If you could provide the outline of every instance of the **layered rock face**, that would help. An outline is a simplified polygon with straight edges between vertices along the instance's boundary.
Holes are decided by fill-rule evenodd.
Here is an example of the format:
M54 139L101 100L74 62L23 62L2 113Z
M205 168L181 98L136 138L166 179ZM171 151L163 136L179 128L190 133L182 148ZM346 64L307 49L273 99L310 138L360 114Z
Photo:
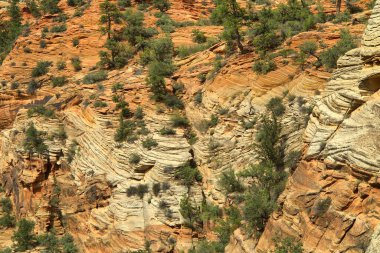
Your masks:
M260 77L252 71L252 64L259 57L254 53L231 56L214 78L201 83L198 75L212 72L216 55L224 53L224 43L219 43L206 50L182 59L175 59L176 71L168 84L169 89L175 82L184 84L184 112L173 111L150 99L151 95L145 81L147 72L133 59L124 69L109 71L107 79L99 85L79 84L81 80L97 63L106 38L99 31L99 1L94 1L81 17L67 19L67 32L57 34L47 33L45 50L39 46L42 29L55 25L54 17L48 15L30 23L31 34L27 37L20 37L0 69L0 79L9 82L0 93L0 171L5 193L12 198L17 218L26 217L36 222L36 233L43 233L52 228L59 234L71 232L82 252L119 252L144 248L145 242L150 242L153 252L170 252L190 249L193 241L204 238L205 234L195 234L185 227L179 211L181 197L188 193L196 203L206 200L223 206L225 199L217 183L220 173L231 168L238 172L258 160L252 146L257 132L256 127L246 128L243 123L257 121L265 110L265 105L271 98L289 93L304 97L308 102L301 106L295 101L287 101L287 111L282 120L286 151L302 150L308 146L306 157L290 180L281 200L283 212L275 213L257 246L257 250L266 250L272 246L272 239L276 231L301 238L308 252L347 251L369 241L376 226L377 197L378 191L375 178L378 161L375 137L376 121L372 118L376 111L376 90L377 84L376 60L377 38L375 34L379 5L375 10L363 40L363 47L350 52L338 62L340 67L322 95L313 98L315 92L324 89L329 73L314 69L301 72L295 64L285 62L284 57L277 61L278 69ZM119 124L119 113L113 100L112 86L119 82L124 87L116 94L123 97L133 112L139 106L143 108L145 115L140 127L142 134L133 142L118 143L113 139ZM176 21L195 21L208 16L213 2L200 1L173 1L168 14ZM328 23L319 31L302 32L285 43L294 49L307 40L325 42L331 47L339 38L339 29L348 25ZM29 156L22 149L26 129L32 121L39 131L44 131L49 152L49 157ZM170 117L181 112L189 118L192 129L197 133L198 141L190 146L184 129L177 128L175 135L160 135L160 129L171 126ZM171 36L176 47L191 44L191 31L198 28L211 37L220 33L223 28L216 26L190 26L177 29ZM190 192L175 176L175 171L189 163L196 163L203 177L203 181L192 186ZM37 79L42 87L32 96L23 92L31 80L30 73L40 59L54 62L48 74ZM254 252L257 242L237 230L227 248L227 252ZM39 104L56 109L55 117L28 116L27 109ZM303 140L307 117L300 111L318 100ZM51 77L66 75L69 81L64 87L51 87ZM206 130L203 125L214 114L219 116L218 126ZM128 194L128 188L146 186L148 191L142 196ZM82 71L75 72L70 63L71 58L77 56L82 60ZM0 247L10 245L11 230L0 235ZM347 26L353 34L360 35L365 27L362 23ZM150 150L142 146L147 136L157 141L158 145ZM76 11L61 0L60 7L71 17ZM155 24L156 17L147 10L145 17L147 26ZM198 90L204 95L201 105L194 103L194 95ZM67 68L61 72L54 65L59 61L67 62ZM62 141L55 136L63 128L68 138ZM12 82L19 82L21 93L9 88ZM378 233L374 233L370 248L376 249ZM133 155L138 155L141 160L137 165L130 161ZM107 103L105 107L94 107L95 100ZM317 204L321 202L326 204L331 201L326 211ZM153 186L161 184L161 191L154 193ZM71 46L74 38L79 38L79 46ZM58 197L59 211L51 202ZM24 53L28 47L32 52Z
M307 145L304 161L300 165L289 180L287 187L280 200L281 209L272 216L256 248L258 252L273 246L273 238L276 233L295 237L300 239L306 252L379 252L378 244L379 217L379 183L378 178L380 166L379 154L380 150L379 141L379 109L380 69L377 65L380 51L380 36L378 29L380 22L380 5L378 1L362 38L361 46L346 53L338 62L338 68L334 73L331 79L327 84L321 100L317 102L304 134L304 139Z

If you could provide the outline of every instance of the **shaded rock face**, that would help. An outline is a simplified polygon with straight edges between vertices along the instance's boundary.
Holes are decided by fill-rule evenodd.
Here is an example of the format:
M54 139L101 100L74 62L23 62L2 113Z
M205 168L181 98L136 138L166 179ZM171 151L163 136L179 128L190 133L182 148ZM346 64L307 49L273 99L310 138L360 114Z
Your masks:
M273 239L276 233L301 239L305 252L379 252L379 238L378 233L380 221L379 215L379 183L378 178L380 166L379 126L380 120L379 108L380 70L377 60L380 54L380 35L378 29L380 22L380 2L377 2L362 38L361 46L346 53L338 62L338 68L326 86L322 99L317 102L303 136L307 145L305 158L290 178L286 188L279 201L281 207L280 211L274 213L269 221L265 230L256 247L257 252L273 247Z

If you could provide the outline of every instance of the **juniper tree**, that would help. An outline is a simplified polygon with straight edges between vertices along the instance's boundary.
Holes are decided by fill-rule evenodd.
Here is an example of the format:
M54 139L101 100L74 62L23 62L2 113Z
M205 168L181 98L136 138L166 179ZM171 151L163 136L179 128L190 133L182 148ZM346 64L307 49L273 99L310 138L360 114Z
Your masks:
M111 39L112 27L112 23L116 23L117 24L121 22L121 19L122 15L117 6L109 1L110 0L106 0L106 1L100 4L101 14L100 21L102 24L106 24L106 26L101 28L104 33L107 33L108 39Z
M224 25L223 37L227 42L227 46L231 47L234 40L235 40L240 52L244 52L244 48L242 44L242 37L240 31L240 27L241 29L243 23L244 11L239 5L236 0L217 0L216 3L217 6L213 13L212 18L214 22L220 23Z

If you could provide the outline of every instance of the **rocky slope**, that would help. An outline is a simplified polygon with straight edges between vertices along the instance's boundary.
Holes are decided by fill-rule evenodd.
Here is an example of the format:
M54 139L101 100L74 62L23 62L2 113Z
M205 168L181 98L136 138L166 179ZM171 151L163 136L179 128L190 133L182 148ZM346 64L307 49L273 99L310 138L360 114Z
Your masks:
M208 49L185 58L175 60L177 69L169 84L182 83L184 87L185 112L199 141L191 145L187 142L185 130L178 127L174 136L161 136L159 130L170 125L171 116L182 112L167 109L150 99L150 92L145 82L146 72L135 59L123 69L110 71L102 86L81 84L81 80L99 61L98 55L106 39L99 31L99 1L92 1L90 7L84 11L83 16L70 18L66 22L68 30L63 33L47 33L47 48L39 48L43 28L55 26L54 16L46 15L37 20L24 13L30 24L30 35L18 39L13 49L0 68L0 80L7 81L0 94L0 164L1 180L6 195L11 196L17 218L26 217L36 222L36 233L43 233L53 227L60 234L71 232L82 252L120 252L144 248L145 242L150 242L153 252L170 252L189 249L193 242L207 235L193 234L184 225L179 210L179 202L188 189L175 177L174 172L189 162L196 162L204 180L191 188L190 196L199 204L204 198L221 206L226 202L217 184L221 172L231 168L238 172L258 159L252 146L258 129L245 129L241 123L257 119L265 110L265 104L274 96L283 96L284 92L305 98L306 104L300 105L294 101L288 101L286 114L283 118L283 135L286 140L286 153L296 150L305 151L304 159L290 179L280 201L282 209L273 214L261 239L257 242L239 230L235 231L226 252L252 252L270 249L274 233L281 232L301 239L306 252L360 252L361 243L372 243L367 252L376 252L377 238L377 175L379 166L376 115L377 82L379 78L377 70L378 37L376 31L379 20L380 3L377 5L364 35L361 47L346 54L339 62L339 68L327 84L331 74L320 69L308 68L303 71L293 62L291 56L286 59L278 58L278 69L266 75L259 76L252 72L252 64L259 57L254 53L230 56L214 79L201 83L198 75L212 71L212 64L218 54L223 54L224 44L220 43ZM124 86L118 93L125 98L133 112L140 105L144 111L144 131L134 143L116 143L113 136L118 126L119 114L112 99L112 87L117 82ZM331 24L326 22L318 30L301 33L285 42L283 47L296 49L305 40L314 40L331 46L338 40L340 28L348 28L352 34L361 35L366 25L358 23ZM172 8L167 12L175 21L197 20L208 16L213 1L172 1ZM22 148L26 128L31 122L48 137L46 143L49 148L49 158L27 155ZM175 46L192 44L191 31L197 27L213 38L223 30L217 26L189 26L177 29L171 36ZM31 71L39 60L54 62L48 74L38 79L42 86L33 97L26 93ZM27 110L38 103L55 109L55 117L28 116ZM144 196L128 196L127 188L146 184L148 191ZM331 207L319 217L316 213L318 202L331 197ZM201 126L213 114L219 114L219 124L208 131ZM50 78L66 75L69 81L64 87L52 87ZM315 104L316 106L306 127L302 108ZM82 62L82 70L76 73L70 63L70 59L78 55ZM62 214L61 220L51 203L59 186L59 210ZM142 143L149 135L159 144L150 150L143 147ZM0 248L10 245L10 230L0 236ZM61 0L60 6L68 16L72 16L76 10ZM147 25L153 25L156 19L150 9L145 15ZM201 106L194 102L194 94L200 90L203 95ZM153 186L158 183L168 185L156 195L153 191ZM138 154L142 159L137 165L130 162L131 154ZM68 138L63 141L54 136L63 128ZM59 60L67 63L66 70L59 70L54 66ZM93 106L96 101L107 102L106 106L101 108ZM69 163L69 155L74 146L76 151L73 161ZM78 46L71 46L76 37L80 42ZM10 88L16 81L20 91ZM159 207L163 200L168 208ZM315 96L317 90L323 94Z

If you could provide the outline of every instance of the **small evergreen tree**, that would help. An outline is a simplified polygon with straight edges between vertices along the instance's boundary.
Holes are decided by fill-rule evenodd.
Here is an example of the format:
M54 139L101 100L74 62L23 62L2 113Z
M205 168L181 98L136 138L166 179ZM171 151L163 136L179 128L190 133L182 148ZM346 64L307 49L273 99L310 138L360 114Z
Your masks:
M153 3L154 7L158 9L162 12L166 12L170 7L170 2L167 0L153 0Z
M121 22L121 19L122 15L117 6L109 1L110 0L105 0L104 2L100 4L101 14L100 21L102 24L106 24L106 26L102 27L102 31L107 34L109 40L110 38L111 40L112 27L112 23L116 23L117 24Z
M242 42L242 38L240 30L242 26L243 22L244 11L239 5L236 0L216 0L216 8L213 13L212 18L215 22L222 23L224 27L223 37L227 42L227 44L231 50L233 42L235 40L240 52L243 53L244 49Z
M42 137L43 132L38 131L35 127L33 123L31 123L27 129L26 132L26 137L23 144L25 150L29 152L29 155L31 155L35 152L40 154L44 154L47 150L47 147Z
M16 242L16 251L25 251L31 248L33 248L36 243L36 238L34 234L34 222L26 220L27 219L21 219L18 223L17 231L15 231L14 235L13 233L12 240Z
M22 17L21 12L18 6L19 0L11 0L7 12L8 10L8 15L10 16L11 20L10 20L12 25L17 26L21 26Z

